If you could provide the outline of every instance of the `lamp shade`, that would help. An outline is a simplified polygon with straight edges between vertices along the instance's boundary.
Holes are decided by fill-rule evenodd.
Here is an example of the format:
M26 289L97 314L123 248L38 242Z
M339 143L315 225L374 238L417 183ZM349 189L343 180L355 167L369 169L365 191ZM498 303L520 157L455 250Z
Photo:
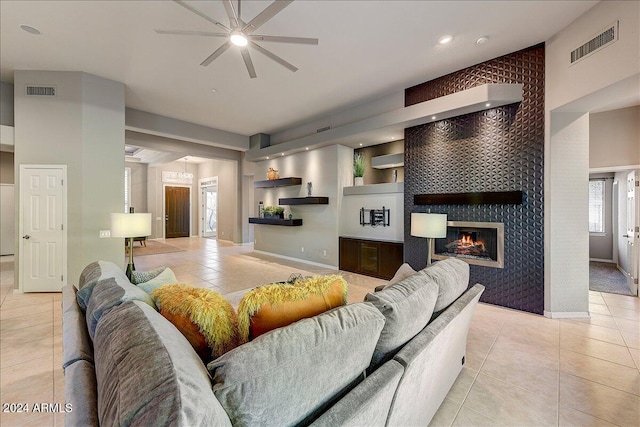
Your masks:
M142 237L151 235L151 213L111 213L111 237L122 237L126 238L131 237Z
M435 238L442 238L446 237L447 227L447 214L423 213L411 213L411 235L416 237Z

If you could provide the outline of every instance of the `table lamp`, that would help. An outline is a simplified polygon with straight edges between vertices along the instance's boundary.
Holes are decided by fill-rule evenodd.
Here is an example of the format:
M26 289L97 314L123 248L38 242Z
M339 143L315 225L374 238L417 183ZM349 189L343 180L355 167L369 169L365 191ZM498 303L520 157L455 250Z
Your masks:
M143 237L151 235L151 213L111 213L111 237L125 238L128 239L129 249L129 263L126 272L127 277L131 280L132 271L135 271L133 252L133 248L134 238L139 237Z
M447 229L447 214L425 213L411 213L411 235L417 237L422 237L427 238L428 245L427 256L427 266L432 264L431 256L433 241L434 238L442 238L446 237Z

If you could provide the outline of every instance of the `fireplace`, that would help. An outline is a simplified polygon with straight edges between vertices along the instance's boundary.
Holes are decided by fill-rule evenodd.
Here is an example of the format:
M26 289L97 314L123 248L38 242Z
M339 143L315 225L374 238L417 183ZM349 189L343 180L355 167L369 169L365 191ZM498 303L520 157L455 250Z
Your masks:
M503 223L487 222L473 222L447 221L447 238L436 239L432 251L432 259L440 260L452 257L458 258L470 264L501 268L503 268L504 240L504 227Z

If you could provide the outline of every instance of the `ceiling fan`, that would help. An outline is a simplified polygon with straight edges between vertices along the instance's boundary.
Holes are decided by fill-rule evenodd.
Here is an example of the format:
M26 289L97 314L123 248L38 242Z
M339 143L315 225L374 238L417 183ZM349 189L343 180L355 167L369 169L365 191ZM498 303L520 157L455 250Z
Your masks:
M312 38L277 36L253 34L256 30L272 18L292 2L294 0L276 0L246 24L241 17L241 0L237 0L237 11L234 7L232 0L222 0L229 20L229 27L228 27L191 6L182 0L174 0L174 2L220 28L225 32L191 31L185 30L154 30L159 34L185 35L190 36L221 37L228 39L199 65L207 66L220 56L233 45L238 46L250 77L255 79L257 75L249 51L249 46L295 73L298 68L256 43L257 41L317 45L318 39Z

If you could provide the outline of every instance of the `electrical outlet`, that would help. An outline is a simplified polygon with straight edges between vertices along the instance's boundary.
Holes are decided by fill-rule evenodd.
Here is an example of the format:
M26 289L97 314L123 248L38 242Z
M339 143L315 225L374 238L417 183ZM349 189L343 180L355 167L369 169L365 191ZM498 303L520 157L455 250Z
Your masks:
M323 256L326 257L327 255L327 251L325 250L323 250Z
M301 252L304 252L305 251L304 247L301 247Z
M100 230L99 233L99 237L102 238L109 238L110 236L110 230Z
M223 232L222 230L221 235L224 236L224 231Z

